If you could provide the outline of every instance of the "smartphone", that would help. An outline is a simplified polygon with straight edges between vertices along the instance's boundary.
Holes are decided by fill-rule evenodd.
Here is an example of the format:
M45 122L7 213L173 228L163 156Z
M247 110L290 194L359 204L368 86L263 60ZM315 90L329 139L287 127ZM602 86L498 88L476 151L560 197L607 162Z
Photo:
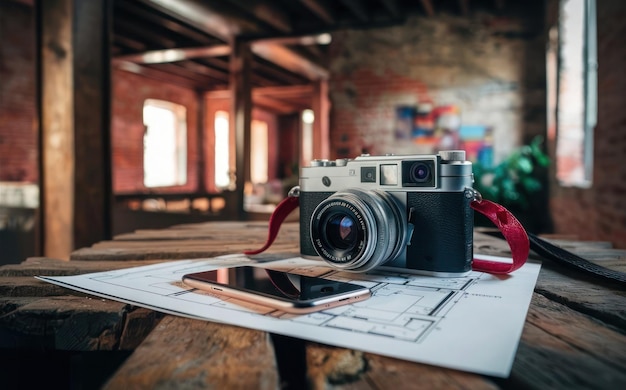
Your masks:
M363 286L316 277L305 276L257 267L243 266L183 275L182 280L186 285L221 296L234 298L266 306L290 313L303 314L327 309L364 300L371 296L370 290Z

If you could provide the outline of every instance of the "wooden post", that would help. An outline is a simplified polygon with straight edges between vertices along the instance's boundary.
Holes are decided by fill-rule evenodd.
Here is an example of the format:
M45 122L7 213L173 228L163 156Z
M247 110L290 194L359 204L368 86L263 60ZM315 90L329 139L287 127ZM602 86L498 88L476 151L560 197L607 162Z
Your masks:
M111 23L110 0L50 0L38 2L39 62L41 129L41 193L43 254L48 257L67 259L73 249L86 246L110 237L111 168L110 161L110 79L109 33Z
M246 182L250 180L251 125L252 109L250 70L252 57L249 43L236 38L232 41L233 49L231 53L230 66L230 88L232 97L230 118L229 123L231 134L235 134L236 156L236 194L238 215L239 219L246 219L246 214L244 207L244 187Z
M314 83L312 107L315 116L313 124L313 154L314 158L329 158L330 151L329 150L329 121L330 103L328 95L328 81L324 79L320 79Z
M196 130L197 138L196 144L197 144L196 156L197 182L197 188L196 192L199 194L203 194L207 193L206 172L206 157L207 153L206 146L206 135L205 137L206 129L206 104L204 94L202 91L196 91L196 96L198 109Z

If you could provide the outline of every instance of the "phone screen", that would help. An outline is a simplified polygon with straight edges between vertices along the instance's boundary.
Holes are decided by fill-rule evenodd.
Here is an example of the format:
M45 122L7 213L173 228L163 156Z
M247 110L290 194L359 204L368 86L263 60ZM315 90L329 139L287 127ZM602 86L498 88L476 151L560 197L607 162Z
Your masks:
M366 299L371 295L369 289L363 286L316 277L305 276L257 267L244 266L184 275L183 282L190 286L219 295L223 295L257 303L290 312L310 312L325 309Z

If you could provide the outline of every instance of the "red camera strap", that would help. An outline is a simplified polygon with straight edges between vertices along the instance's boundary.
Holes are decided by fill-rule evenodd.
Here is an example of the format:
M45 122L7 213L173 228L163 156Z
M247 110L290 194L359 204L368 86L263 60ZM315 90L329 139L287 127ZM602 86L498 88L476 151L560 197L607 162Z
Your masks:
M299 197L295 196L289 196L279 203L269 219L268 237L264 246L256 250L243 251L245 255L252 255L259 254L267 249L271 246L278 234L280 227L287 216L294 210L299 207Z
M470 206L476 211L487 217L500 231L506 240L511 250L512 258L512 263L505 263L478 259L474 259L472 265L473 270L483 272L498 274L506 274L515 271L525 264L529 254L530 246L528 236L525 229L513 214L504 207L496 203L484 199L479 201L473 201Z
M478 212L484 215L497 226L510 246L513 262L509 263L498 262L478 259L474 259L472 268L476 271L498 274L504 274L512 272L520 268L526 262L529 252L529 240L525 230L521 224L507 209L500 205L487 200L473 201L470 206ZM281 201L270 218L269 222L268 237L264 246L256 250L245 251L244 254L249 255L259 254L267 249L271 246L278 234L281 225L287 216L300 205L298 196L290 196Z

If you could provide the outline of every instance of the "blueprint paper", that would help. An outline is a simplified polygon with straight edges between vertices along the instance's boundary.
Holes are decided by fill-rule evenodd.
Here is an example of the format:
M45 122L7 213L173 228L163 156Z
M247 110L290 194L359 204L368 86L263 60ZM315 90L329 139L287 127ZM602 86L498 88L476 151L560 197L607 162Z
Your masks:
M320 261L307 260L297 257L281 260L258 263L241 254L209 259L181 260L119 270L81 275L57 277L39 276L38 279L94 295L177 315L247 327L322 343L413 361L499 377L507 377L511 369L540 267L539 263L529 262L510 275L498 276L476 272L460 278L440 278L407 274L375 272L365 274L349 273L329 269ZM371 289L372 297L364 301L306 315L286 314L273 309L233 299L225 299L187 287L180 281L184 274L240 265L254 265L312 276L317 276L360 284Z

